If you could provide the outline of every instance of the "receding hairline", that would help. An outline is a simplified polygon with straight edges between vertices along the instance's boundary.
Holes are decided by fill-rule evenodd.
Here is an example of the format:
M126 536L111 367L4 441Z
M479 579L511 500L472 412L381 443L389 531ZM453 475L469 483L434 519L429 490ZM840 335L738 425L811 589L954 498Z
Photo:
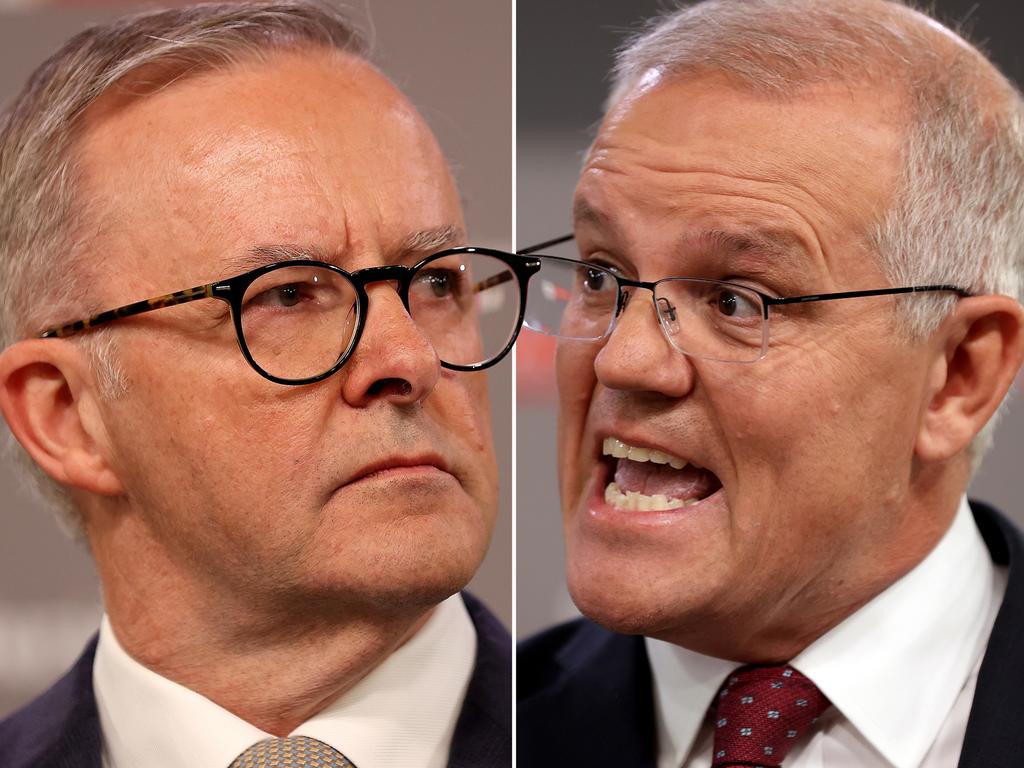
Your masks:
M914 60L904 59L898 50L890 50L865 36L851 35L862 51L873 50L871 59L861 60L857 69L831 69L832 62L824 61L817 67L805 68L806 85L830 83L848 84L854 87L884 87L912 101L914 85L925 84L930 76L968 78L978 89L978 99L993 103L1019 94L1016 88L986 56L983 45L971 39L966 29L946 27L908 0L848 0L843 12L868 14L873 22L890 25L886 31L893 35L904 34L922 44L921 56ZM654 17L647 26L628 38L619 48L611 75L612 81L605 107L606 114L625 96L636 89L644 78L655 72L664 80L718 75L726 78L737 88L758 91L784 100L797 95L800 89L789 83L775 88L724 66L717 62L670 61L668 65L637 66L637 50L642 60L644 39L656 31L679 11ZM699 10L703 2L686 2L679 7L678 11ZM766 30L765 37L773 37L780 30ZM742 54L742 48L735 48L730 53ZM798 64L791 68L797 73L803 66ZM780 64L775 60L768 68ZM826 13L828 4L823 4Z

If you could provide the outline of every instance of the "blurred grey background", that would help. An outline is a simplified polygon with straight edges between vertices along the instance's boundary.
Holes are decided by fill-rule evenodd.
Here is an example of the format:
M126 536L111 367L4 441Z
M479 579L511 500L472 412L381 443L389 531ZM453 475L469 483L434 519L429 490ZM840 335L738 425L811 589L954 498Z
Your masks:
M374 43L372 59L395 81L425 115L454 168L464 201L470 235L475 244L508 249L512 238L512 13L511 0L363 0L348 3L359 26ZM52 515L21 486L9 459L0 459L0 718L46 688L74 661L87 638L96 630L101 609L95 573L84 547L69 540L59 529ZM81 2L36 8L22 2L0 0L0 102L7 103L37 65L66 39L89 23L105 21L140 5L108 2L91 7ZM512 618L511 577L511 363L509 359L490 371L494 432L503 484L498 528L486 562L471 586L509 626ZM0 419L0 434L7 433Z
M570 203L583 151L592 139L601 116L612 52L644 19L673 4L664 0L565 0L555 3L538 0L517 0L517 249L571 232ZM555 468L555 420L553 383L539 367L550 350L537 343L537 337L525 331L519 342L517 414L517 613L516 632L521 637L576 614L564 585L562 540ZM945 21L963 22L975 41L983 42L1003 71L1020 85L1024 80L1024 48L1019 40L1024 27L1024 5L1017 0L937 0L931 4ZM1024 525L1020 474L1024 452L1024 398L1019 397L997 434L996 445L969 489L972 496L992 502ZM1016 392L1024 394L1024 385L1019 377Z

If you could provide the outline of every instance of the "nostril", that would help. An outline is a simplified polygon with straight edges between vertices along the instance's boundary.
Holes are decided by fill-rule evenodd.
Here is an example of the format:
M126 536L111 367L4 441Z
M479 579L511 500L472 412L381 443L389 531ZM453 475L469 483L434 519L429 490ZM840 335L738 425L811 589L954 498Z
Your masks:
M376 396L383 395L406 397L412 393L412 387L411 383L404 379L398 378L384 378L376 381L369 387L368 394Z

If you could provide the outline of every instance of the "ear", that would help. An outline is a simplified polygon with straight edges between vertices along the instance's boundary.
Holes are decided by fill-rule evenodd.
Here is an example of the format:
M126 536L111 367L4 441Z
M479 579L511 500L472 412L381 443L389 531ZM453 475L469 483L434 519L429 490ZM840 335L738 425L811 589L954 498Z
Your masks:
M105 449L105 433L99 411L88 355L76 343L57 339L29 339L17 343L0 353L0 408L15 437L44 471L59 483L103 495L116 495L124 492L121 482L110 466Z
M1011 386L1024 358L1024 307L1008 296L979 296L960 299L955 311L936 332L937 349L933 360L929 384L930 397L916 445L916 454L924 460L939 461L951 458L968 447L972 440L993 415Z

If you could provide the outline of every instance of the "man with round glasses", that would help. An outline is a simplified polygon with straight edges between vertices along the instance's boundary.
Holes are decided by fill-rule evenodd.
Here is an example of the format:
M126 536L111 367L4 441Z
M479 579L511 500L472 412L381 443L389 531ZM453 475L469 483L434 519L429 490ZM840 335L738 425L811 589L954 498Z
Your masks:
M458 193L437 143L415 108L368 61L348 21L329 5L297 1L193 6L131 17L81 33L38 70L0 122L0 409L33 463L67 496L69 514L87 540L101 577L105 614L98 638L54 689L0 725L0 762L5 766L240 766L244 765L505 766L511 764L509 637L495 617L462 590L484 557L497 512L497 478L483 371L508 353L520 324L522 289L536 262L468 245Z
M1016 766L1024 749L1018 687L1024 612L1021 534L998 512L965 499L967 483L991 440L993 420L1024 359L1024 104L1019 93L982 55L946 28L900 4L875 0L710 0L664 14L619 53L606 112L575 189L573 235L523 251L540 257L525 317L527 327L558 337L559 463L569 591L585 617L524 642L519 660L518 755L530 766L609 765L651 768Z

